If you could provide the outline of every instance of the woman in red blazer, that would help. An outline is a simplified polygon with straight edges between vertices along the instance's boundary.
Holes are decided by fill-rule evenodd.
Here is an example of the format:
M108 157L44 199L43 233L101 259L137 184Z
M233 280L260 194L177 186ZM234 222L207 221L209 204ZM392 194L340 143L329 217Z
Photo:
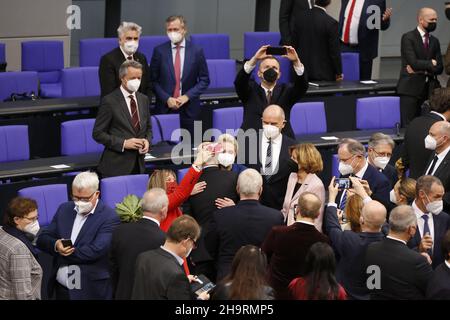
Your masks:
M347 296L345 290L335 279L335 258L333 250L327 243L318 242L311 246L306 258L306 275L303 277L299 277L292 280L289 286L289 290L293 300L346 300Z
M169 199L167 217L160 222L160 227L165 233L167 231L174 220L183 214L179 207L184 203L191 194L198 180L202 173L201 167L211 158L212 153L204 148L207 144L203 144L198 147L199 152L193 164L181 181L179 185L177 185L175 172L166 169L160 170L155 170L150 177L148 185L148 189L155 188L161 188L165 190ZM200 183L197 187L195 192L203 191L206 186L204 183Z

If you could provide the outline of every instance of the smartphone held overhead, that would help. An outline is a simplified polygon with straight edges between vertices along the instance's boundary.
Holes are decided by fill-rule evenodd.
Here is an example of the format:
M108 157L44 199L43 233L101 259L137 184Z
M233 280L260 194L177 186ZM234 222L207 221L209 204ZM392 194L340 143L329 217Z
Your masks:
M277 55L282 56L287 54L287 49L284 47L271 47L273 46L266 48L266 54L269 55Z

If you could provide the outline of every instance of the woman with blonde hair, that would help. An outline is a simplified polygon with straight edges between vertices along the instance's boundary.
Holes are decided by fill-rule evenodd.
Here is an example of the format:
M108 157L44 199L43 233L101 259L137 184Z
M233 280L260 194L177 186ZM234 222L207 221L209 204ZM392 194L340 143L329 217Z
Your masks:
M301 194L305 192L310 192L316 194L322 202L322 205L319 216L315 221L315 226L318 231L322 232L322 225L325 196L325 188L321 180L316 174L319 173L323 170L323 163L321 155L314 145L309 143L296 145L292 150L291 155L292 160L298 164L298 171L289 176L286 193L282 210L283 214L288 225L294 224L295 220L296 205Z

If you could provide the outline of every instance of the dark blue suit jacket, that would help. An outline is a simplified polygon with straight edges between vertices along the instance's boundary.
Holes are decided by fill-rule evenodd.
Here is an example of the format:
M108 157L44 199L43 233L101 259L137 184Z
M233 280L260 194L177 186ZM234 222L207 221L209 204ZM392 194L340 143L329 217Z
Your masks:
M426 293L426 298L432 300L448 300L450 297L450 269L444 262L434 270L433 275L430 281L429 281Z
M434 231L434 239L433 254L431 258L432 260L432 265L433 269L444 262L444 257L442 251L442 241L447 231L450 227L450 217L446 212L442 212L437 215L432 215L433 219ZM418 248L420 244L421 240L421 236L419 230L417 230L414 237L408 242L408 247L413 248Z
M181 120L186 119L196 119L200 113L200 103L199 96L206 90L210 83L208 70L203 50L186 40L185 52L185 56L181 80L182 94L186 94L190 99L188 103L180 108L180 114ZM155 47L150 66L150 77L156 97L156 113L167 113L171 110L167 107L167 103L168 98L172 97L176 84L174 67L172 55L171 42L169 41Z
M380 16L381 30L385 30L389 28L390 24L390 20L382 22L382 16L386 9L386 0L365 0L361 14L358 32L358 38L359 50L361 57L365 60L373 59L378 56L379 29L375 28L371 30L367 26L368 19L373 20L371 17L375 12L368 10L370 6L378 6L380 9L381 18ZM341 8L339 20L339 34L342 35L344 31L344 17L346 8L350 0L341 0Z
M54 267L52 281L55 285L57 269L62 265L76 265L80 268L81 276L81 289L75 289L69 290L71 300L90 299L88 300L103 299L112 299L112 292L110 278L108 254L111 242L113 230L120 224L119 218L113 209L109 208L100 199L93 214L89 215L81 230L74 244L75 250L71 256L64 257L55 251L55 244L58 239L70 239L73 225L77 214L74 208L75 206L73 201L63 203L58 209L50 225L44 229L38 238L37 243L38 248L54 256ZM54 286L50 283L49 287L51 291Z
M369 300L369 291L366 284L365 255L367 247L370 243L381 241L384 237L383 232L373 233L363 232L343 231L338 220L336 207L332 206L328 206L325 211L324 216L324 224L331 242L333 248L338 254L340 259L337 265L336 276L338 281L345 289L350 298L361 300Z

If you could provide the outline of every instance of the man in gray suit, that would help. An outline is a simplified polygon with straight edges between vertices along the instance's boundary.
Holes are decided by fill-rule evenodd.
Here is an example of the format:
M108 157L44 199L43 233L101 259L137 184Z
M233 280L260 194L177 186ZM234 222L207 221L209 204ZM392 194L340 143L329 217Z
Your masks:
M119 70L119 74L121 81L121 86L103 98L95 123L93 131L93 138L99 143L103 144L105 148L98 166L97 171L103 178L114 176L144 173L145 169L144 156L149 151L152 134L151 129L149 103L148 97L138 91L142 76L143 68L141 64L132 60L127 60L121 66Z

